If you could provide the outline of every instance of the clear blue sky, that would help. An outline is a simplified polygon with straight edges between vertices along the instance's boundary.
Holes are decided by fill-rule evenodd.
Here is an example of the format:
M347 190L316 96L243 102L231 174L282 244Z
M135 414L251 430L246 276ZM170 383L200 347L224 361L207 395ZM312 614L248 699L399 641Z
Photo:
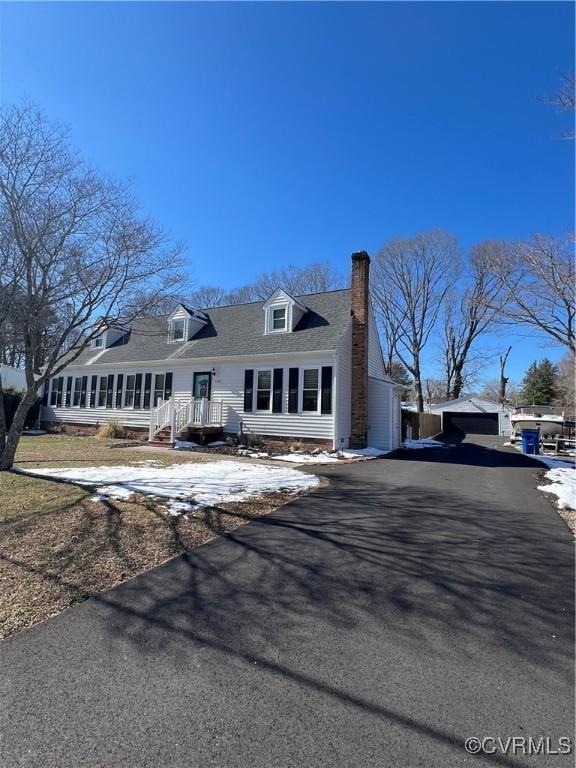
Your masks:
M4 104L24 96L44 106L50 117L71 125L73 141L86 157L115 176L132 178L143 208L186 245L194 281L231 287L248 282L261 271L286 264L326 260L347 271L350 252L363 248L373 253L388 237L440 226L456 234L464 246L486 238L524 237L535 231L559 233L573 225L574 143L558 139L571 120L535 98L555 91L561 74L574 66L574 5L554 2L408 3L2 3L1 8L1 99ZM511 373L517 377L529 359L545 353L527 339L514 339Z

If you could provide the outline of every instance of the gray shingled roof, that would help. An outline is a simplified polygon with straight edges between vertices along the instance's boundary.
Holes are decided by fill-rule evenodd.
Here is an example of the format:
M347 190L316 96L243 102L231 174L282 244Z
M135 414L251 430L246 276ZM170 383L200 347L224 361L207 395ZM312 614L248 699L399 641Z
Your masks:
M201 310L209 317L209 323L188 342L168 343L167 316L140 319L133 322L131 332L106 350L87 349L79 356L74 365L106 364L160 360L205 358L240 355L259 355L281 353L304 352L336 349L350 319L350 289L340 290L297 297L308 309L293 332L284 334L264 334L264 302L219 307Z

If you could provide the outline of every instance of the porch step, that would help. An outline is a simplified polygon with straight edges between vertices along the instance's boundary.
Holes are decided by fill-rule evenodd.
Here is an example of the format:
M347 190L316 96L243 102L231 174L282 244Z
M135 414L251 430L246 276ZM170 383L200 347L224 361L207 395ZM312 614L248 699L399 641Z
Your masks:
M165 427L155 434L153 439L148 444L170 448L174 445L171 440L171 432L170 427Z

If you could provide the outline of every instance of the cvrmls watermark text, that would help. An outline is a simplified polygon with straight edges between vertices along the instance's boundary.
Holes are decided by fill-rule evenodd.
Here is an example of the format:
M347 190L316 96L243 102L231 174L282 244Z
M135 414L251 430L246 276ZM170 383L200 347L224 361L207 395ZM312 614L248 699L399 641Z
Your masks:
M472 754L494 754L498 753L506 755L567 755L572 753L573 745L570 737L560 737L556 739L543 736L510 736L506 737L490 736L470 737L465 741L465 749Z

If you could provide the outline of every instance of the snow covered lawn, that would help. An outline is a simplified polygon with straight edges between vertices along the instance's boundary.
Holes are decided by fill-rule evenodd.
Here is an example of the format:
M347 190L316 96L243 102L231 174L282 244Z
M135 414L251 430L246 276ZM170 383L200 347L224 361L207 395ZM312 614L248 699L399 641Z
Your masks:
M227 461L180 463L168 466L115 466L27 469L25 473L51 478L63 479L77 484L95 487L98 498L125 499L136 493L155 498L168 499L168 510L174 514L189 512L200 506L217 506L224 503L243 501L268 493L281 491L296 494L316 487L320 482L317 478L294 469Z
M565 509L576 510L576 469L565 466L551 469L544 476L551 481L551 484L539 486L539 490L547 493L551 493L557 496L557 504L560 509Z

